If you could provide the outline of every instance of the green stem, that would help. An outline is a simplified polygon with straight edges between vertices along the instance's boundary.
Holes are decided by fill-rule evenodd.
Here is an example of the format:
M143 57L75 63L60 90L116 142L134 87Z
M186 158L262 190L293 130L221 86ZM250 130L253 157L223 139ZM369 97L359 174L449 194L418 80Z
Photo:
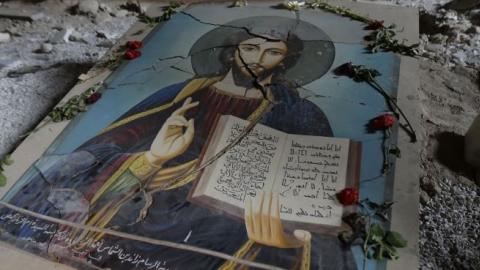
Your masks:
M367 83L368 83L379 92L387 99L387 102L394 106L397 111L398 109L398 111L405 121L406 121L408 129L405 129L409 135L412 143L415 143L417 140L416 132L408 119L404 113L393 98L391 98L388 94L374 78L371 74L368 74L369 78L368 77ZM397 118L399 118L398 115Z
M365 240L363 244L363 251L364 255L363 260L363 270L367 269L366 268L367 261L368 247L368 243L370 236L370 230L371 218L369 215L368 218L366 226L366 236Z
M383 154L383 161L382 174L384 174L384 175L388 172L389 168L389 159L388 161L389 154L388 156L389 151L389 147L387 147L387 140L389 139L390 135L390 130L389 128L383 131L384 135L382 144Z
M359 21L367 24L373 21L373 20L367 17L357 14L350 9L346 8L347 7L332 5L322 1L317 1L310 3L309 7L313 9L317 8L328 12L340 15L344 17L347 17L353 20Z

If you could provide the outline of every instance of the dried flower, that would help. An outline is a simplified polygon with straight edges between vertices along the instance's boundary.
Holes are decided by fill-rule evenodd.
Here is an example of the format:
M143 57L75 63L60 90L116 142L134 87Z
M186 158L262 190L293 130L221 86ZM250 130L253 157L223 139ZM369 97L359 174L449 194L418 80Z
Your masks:
M373 20L368 23L368 25L364 28L367 30L376 30L382 28L384 28L384 21L382 20Z
M305 5L305 2L301 1L288 1L279 5L280 8L283 8L292 11L296 11L300 10L301 7Z
M362 65L354 65L350 62L348 62L343 64L338 67L333 71L335 75L340 76L346 76L353 79L354 81L359 82L371 82L374 78L375 77L382 75L381 74L378 70L374 69L369 69Z
M364 38L368 41L367 48L372 54L381 51L388 51L414 57L418 55L418 48L419 44L406 45L403 41L398 40L395 30L397 26L392 25L385 27L383 21L371 19L371 18L358 14L352 10L341 6L332 5L322 0L313 0L307 4L309 8L315 9L319 9L346 17L366 24L365 30L374 30Z
M367 23L371 21L371 19L367 17L360 15L356 13L352 10L348 8L340 6L333 5L328 3L323 0L315 0L313 1L312 1L307 4L309 8L314 9L321 9L328 12L340 15L344 17L347 17L353 20L359 21L365 23Z
M66 120L70 120L80 113L86 111L87 100L91 97L91 103L96 102L101 96L99 92L96 96L95 91L96 86L94 86L89 88L79 95L73 96L62 105L55 107L48 115L53 122L60 122Z
M85 103L88 105L93 104L99 100L102 96L102 94L98 92L95 92L85 98Z
M389 153L394 155L398 158L401 158L401 150L396 146L395 148L389 149Z
M10 155L6 155L3 159L0 159L0 187L2 187L6 185L7 183L7 178L4 174L4 166L8 166L12 164L13 164L13 160L10 157Z
M228 7L243 7L248 5L247 0L236 0Z
M359 207L359 211L343 217L342 220L351 227L351 230L339 233L338 237L345 245L362 245L364 257L363 262L364 270L368 259L382 260L387 259L399 259L397 248L403 248L407 246L407 242L400 233L393 231L386 231L384 228L384 222L388 222L387 213L391 208L393 202L376 203L366 198L358 203ZM383 222L376 222L373 219L374 216L382 217Z
M333 71L335 75L342 76L346 76L352 79L357 82L366 82L381 94L385 98L390 109L393 113L392 117L399 117L400 115L405 119L408 129L405 129L411 138L411 142L416 142L416 135L415 131L407 118L396 102L396 100L389 95L377 81L376 77L382 74L377 70L372 68L368 68L362 65L354 65L349 62L339 66ZM372 127L372 120L367 127L368 127L370 131L374 131L378 129L374 128L376 125L375 123Z
M169 5L162 8L163 13L161 16L153 17L149 16L144 12L139 12L138 18L140 22L142 22L150 26L151 27L153 27L162 21L166 21L170 19L177 11L178 8L181 7L182 3L173 1L169 3Z
M385 113L370 120L369 125L369 127L373 130L384 130L392 127L394 124L396 120L392 113Z
M413 57L418 55L418 43L410 45L406 45L403 41L398 40L396 37L395 25L389 25L391 26L379 28L373 31L368 35L363 38L368 41L367 48L371 53L376 53L380 51L399 53L399 54Z
M359 200L359 193L357 189L355 188L346 188L344 189L338 193L337 192L337 197L340 203L344 205L350 205L357 204Z
M334 74L338 76L346 76L351 78L355 76L355 68L352 62L348 62L341 65L334 70Z
M172 16L176 13L178 8L181 7L181 3L177 2L173 1L175 2L170 2L169 6L164 7L162 8L163 12L163 14L159 17L159 21L165 21L170 20Z
M127 41L126 45L127 49L134 50L141 48L143 45L142 41L134 40L130 41Z
M135 59L141 56L141 52L137 50L127 50L124 55L125 58L129 60Z

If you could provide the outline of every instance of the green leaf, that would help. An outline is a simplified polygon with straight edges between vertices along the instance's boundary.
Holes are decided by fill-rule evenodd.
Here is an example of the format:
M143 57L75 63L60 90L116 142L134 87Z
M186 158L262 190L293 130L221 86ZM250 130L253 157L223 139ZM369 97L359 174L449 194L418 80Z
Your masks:
M394 155L398 158L402 157L401 156L401 150L397 147L391 149L390 148L389 153Z
M13 162L13 159L11 159L10 155L6 155L2 161L2 163L6 165L10 165L13 164L14 160Z
M385 241L389 244L394 247L402 248L407 246L407 242L400 233L393 231L388 231L385 238Z
M4 187L6 185L7 181L7 179L5 175L1 172L0 173L0 187Z
M352 235L354 234L348 231L343 231L338 234L338 238L344 243L348 243L352 241Z
M374 253L373 258L376 260L380 260L384 259L384 255L383 257L384 251L384 247L381 243L380 245L376 246L374 250Z
M371 225L369 230L370 240L375 243L381 243L381 242L384 237L385 233L382 227L377 223L375 223Z
M247 4L247 0L236 0L228 7L240 7L247 6L248 2Z
M387 244L386 243L383 247L383 256L386 258L391 260L395 260L399 258L398 252L397 251L394 247L390 246Z

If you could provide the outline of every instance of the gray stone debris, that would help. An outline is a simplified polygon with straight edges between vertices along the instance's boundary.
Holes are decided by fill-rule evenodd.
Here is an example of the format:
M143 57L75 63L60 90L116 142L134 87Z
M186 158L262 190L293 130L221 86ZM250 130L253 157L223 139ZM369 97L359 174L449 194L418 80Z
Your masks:
M73 28L69 27L62 29L53 36L50 40L51 43L54 44L65 43L69 42L70 35L74 32Z
M0 33L0 43L9 42L11 39L10 33L4 32L5 33Z
M52 52L53 48L53 45L49 43L43 43L38 51L41 53L48 53Z
M88 43L85 39L83 35L82 34L75 30L73 30L70 35L68 39L70 40L68 41L79 42Z
M118 10L114 10L111 14L112 16L117 17L125 17L127 16L129 12L127 10L121 9L116 9Z
M474 8L478 6L480 6L480 2L477 0L454 0L450 2L443 6L445 8L460 11L465 10L469 10Z
M109 13L112 11L110 7L106 4L105 3L101 3L100 5L99 3L99 9L104 12Z
M0 18L7 18L19 20L35 21L41 19L45 17L45 14L41 11L37 9L33 6L28 6L30 7L26 7L19 9L12 8L6 7L0 7Z
M435 29L425 29L421 37L421 44L420 49L424 56L441 63L448 67L452 67L456 65L468 66L474 68L480 69L480 28L472 18L474 11L468 11L458 12L454 10L439 9L436 13L428 14L428 16L433 16L436 22ZM432 44L440 44L432 46Z
M9 32L12 36L10 42L0 43L0 131L0 157L12 150L21 139L21 135L31 130L36 123L45 117L52 107L75 83L79 74L85 73L131 26L136 20L134 16L117 18L111 17L105 12L99 13L109 16L108 20L98 23L91 16L79 14L73 16L67 10L82 1L73 0L68 3L64 0L47 0L36 3L35 7L43 10L47 16L42 19L30 22L22 20L0 18L0 32ZM26 8L34 6L27 1L11 0L2 5L15 10ZM73 42L69 39L74 30L87 42ZM109 2L109 6L114 10L118 8L119 3ZM97 31L101 32L110 39L103 37L97 37ZM50 46L44 43L52 44L54 49L48 53Z
M82 14L88 14L94 16L95 16L99 8L99 3L95 0L83 0L79 2L78 8L78 12Z

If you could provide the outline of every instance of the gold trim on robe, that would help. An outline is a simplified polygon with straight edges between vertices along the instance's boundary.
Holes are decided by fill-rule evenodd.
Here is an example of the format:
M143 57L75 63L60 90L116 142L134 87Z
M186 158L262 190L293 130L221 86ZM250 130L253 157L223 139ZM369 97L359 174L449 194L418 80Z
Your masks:
M150 177L155 177L145 190L149 191L159 187L167 180L186 173L186 177L180 179L174 183L164 188L164 190L171 190L187 184L196 179L199 172L190 174L189 172L194 171L200 164L198 158L177 166L166 168L160 168L151 164L142 152L131 157L114 173L96 193L91 202L91 204L95 203L122 174L128 169L140 180ZM223 77L215 77L213 78L204 78L194 79L187 84L171 102L164 104L152 109L129 116L112 124L99 133L101 134L107 132L135 120L154 114L170 107L188 97L198 91L213 84ZM89 219L88 224L99 224L104 228L127 200L123 200L122 204L114 206L108 204ZM262 248L258 247L252 251L255 243L253 240L247 240L233 256L241 258L246 256L248 260L254 260ZM254 121L261 117L271 104L268 100L264 99L260 105L246 120ZM310 269L310 256L311 243L306 243L303 248L301 264L300 269L305 270ZM231 261L227 261L219 268L220 270L241 269L246 268ZM103 234L93 235L95 240L100 240Z
M102 134L118 127L126 124L135 120L148 116L166 109L188 97L193 94L197 91L204 88L209 86L218 81L222 78L220 75L219 77L194 79L187 84L179 93L174 99L173 101L159 106L155 108L142 112L135 114L113 123L99 133Z
M126 170L129 169L130 165L137 159L140 154L135 154L127 159L114 174L107 179L107 180L95 194L93 198L90 201L90 205L92 205L103 195L105 191L107 191Z

